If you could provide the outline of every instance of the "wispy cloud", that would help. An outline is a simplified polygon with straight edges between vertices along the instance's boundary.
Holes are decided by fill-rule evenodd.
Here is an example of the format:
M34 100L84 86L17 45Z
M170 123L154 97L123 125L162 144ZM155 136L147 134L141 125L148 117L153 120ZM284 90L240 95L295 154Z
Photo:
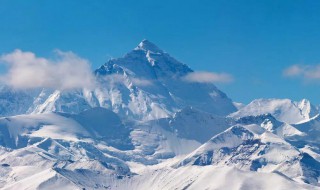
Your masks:
M87 88L94 87L95 81L88 61L71 52L63 52L59 50L55 51L56 59L49 59L38 57L33 52L25 52L18 49L11 53L0 56L0 62L8 64L8 72L1 76L1 81L16 88L37 88L42 87L58 89Z
M126 83L127 78L123 75L119 74L113 74L109 75L106 75L104 78L104 80L111 84L122 84ZM153 85L153 82L154 81L141 78L133 77L129 77L129 82L132 82L133 85L140 87L146 86L150 86Z
M138 78L132 78L132 81L134 85L139 86L149 86L153 85L152 81L144 79Z
M190 82L205 83L218 83L216 82L223 83L228 83L233 81L233 76L229 74L225 73L220 73L208 72L201 71L197 72L192 72L183 77L183 80Z
M284 70L283 75L286 77L302 77L303 79L312 80L316 80L320 79L320 64L316 65L293 65Z

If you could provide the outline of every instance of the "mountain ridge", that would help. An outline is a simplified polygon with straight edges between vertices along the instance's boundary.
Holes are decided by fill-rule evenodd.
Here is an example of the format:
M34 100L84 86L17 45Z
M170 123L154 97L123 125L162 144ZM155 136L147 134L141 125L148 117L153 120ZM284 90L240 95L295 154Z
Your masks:
M110 60L94 71L96 79L95 89L71 89L67 90L45 89L15 90L8 86L0 87L0 189L113 189L117 190L128 189L223 189L319 189L320 169L320 121L319 110L306 99L297 102L287 99L257 99L246 105L234 102L212 83L184 80L185 76L195 71L175 59L148 40L143 40L138 46L122 57Z

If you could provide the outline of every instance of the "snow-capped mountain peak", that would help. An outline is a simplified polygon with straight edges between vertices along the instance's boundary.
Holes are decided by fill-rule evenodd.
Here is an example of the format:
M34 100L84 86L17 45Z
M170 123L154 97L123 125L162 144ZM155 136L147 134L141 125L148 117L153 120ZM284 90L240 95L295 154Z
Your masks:
M178 78L187 74L193 71L187 65L182 63L178 61L151 42L147 40L143 40L137 47L120 58L112 59L94 72L99 75L103 75L107 73L105 69L109 69L112 67L119 67L127 72L143 78L152 80L159 79L163 79Z
M316 107L311 104L308 100L304 99L300 101L296 102L289 99L256 99L236 112L230 115L233 117L242 117L252 115L256 116L257 115L267 114L269 113L277 119L284 122L291 124L297 123L301 122L306 121L317 115L319 112Z
M162 50L153 43L146 39L142 40L139 44L134 50L138 50L149 51L155 53L163 53L163 50Z

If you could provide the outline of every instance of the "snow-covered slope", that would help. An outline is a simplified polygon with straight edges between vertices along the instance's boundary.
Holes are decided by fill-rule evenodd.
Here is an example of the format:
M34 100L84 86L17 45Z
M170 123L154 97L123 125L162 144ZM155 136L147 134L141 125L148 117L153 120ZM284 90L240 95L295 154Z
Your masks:
M320 144L320 115L317 115L317 116L313 118L308 121L301 123L293 125L295 128L304 133L304 135L300 136L295 136L288 139L291 143L300 148L307 147L308 147L309 150L313 150L315 152L320 155L320 148L319 150Z
M253 116L265 114L269 113L279 120L290 124L294 124L308 120L317 115L319 112L308 100L304 99L299 102L295 102L291 100L287 99L256 99L247 105L229 116L234 117L241 117L253 115Z
M225 130L229 127L236 123L232 118L228 118L201 111L192 107L187 107L174 114L172 118L161 119L156 122L160 122L162 127L163 128L174 133L179 137L182 138L195 140L201 143L208 141L211 137Z
M185 188L196 189L203 185L211 189L228 187L232 189L261 187L263 189L270 189L265 180L258 180L262 177L270 178L283 189L289 188L304 189L313 189L313 186L304 185L308 183L318 186L318 179L320 170L319 163L314 157L319 155L315 152L313 156L309 156L311 149L301 151L285 141L282 137L291 137L293 133L287 133L282 127L286 124L278 121L270 115L252 116L233 120L202 112L189 107L177 113L170 119L164 119L135 123L129 122L123 123L119 117L112 111L101 108L93 108L79 114L51 113L14 116L0 119L1 168L0 177L1 181L0 186L5 189L49 189L65 187L70 189L93 188L102 189L106 188L117 189L145 189L150 186L158 189ZM200 147L204 133L218 134ZM233 184L229 186L219 178L223 179L231 175ZM290 130L299 134L292 125ZM213 182L208 184L205 179ZM251 177L255 178L249 183ZM297 181L292 183L289 179Z
M297 124L288 124L284 122L277 121L271 114L266 114L264 115L243 117L234 121L239 124L246 125L255 124L285 140L298 149L302 152L307 153L312 157L318 161L320 161L319 136L320 135L319 130L319 115L303 123Z
M139 124L130 123L124 124L120 118L112 111L102 108L93 108L77 114L57 113L50 113L12 116L0 119L0 145L1 149L0 166L2 169L0 172L0 187L6 189L25 189L29 188L34 189L38 188L43 189L56 187L64 184L72 189L86 187L90 189L94 187L103 189L109 186L111 182L107 179L115 179L133 175L127 163L125 162L133 162L145 165L156 164L167 158L171 158L177 155L189 153L201 145L200 143L194 140L179 138L173 133L165 130L161 126L151 125L148 122ZM28 180L38 179L29 183ZM39 175L42 171L43 175Z
M253 124L254 125L235 125L224 132L214 136L211 140L204 144L177 164L174 167L179 167L189 165L193 165L204 166L208 165L227 166L233 166L245 171L254 171L272 173L277 173L299 182L310 183L316 185L320 185L319 181L320 171L320 162L317 161L308 154L301 152L293 146L281 138L257 125Z
M134 189L141 190L153 189L158 190L170 190L174 189L185 190L183 189L194 190L204 189L213 190L222 190L226 189L231 190L248 189L271 190L294 190L319 189L319 188L305 184L300 184L276 173L264 173L240 170L234 167L222 166L213 166L184 166L177 169L174 169L170 167L163 167L155 169L146 169L131 178L125 178L125 180L114 180L111 186L111 189L120 190Z
M7 116L21 114L26 113L30 110L28 109L33 106L34 102L34 97L38 95L39 94L39 90L20 90L14 89L8 86L2 85L0 87L0 116Z

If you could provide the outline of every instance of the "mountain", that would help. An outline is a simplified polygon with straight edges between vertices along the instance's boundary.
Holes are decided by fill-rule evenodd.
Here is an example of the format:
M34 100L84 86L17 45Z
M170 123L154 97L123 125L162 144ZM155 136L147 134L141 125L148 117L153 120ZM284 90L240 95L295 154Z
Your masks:
M168 117L177 111L189 105L204 111L223 116L236 111L236 108L228 97L211 83L201 83L191 82L184 80L185 76L193 72L188 66L176 60L153 44L147 40L143 40L138 46L121 58L110 60L99 68L94 72L97 80L97 85L93 90L83 89L61 91L49 89L39 89L31 96L21 92L13 95L10 91L4 89L0 89L3 96L0 100L4 103L1 106L5 107L13 101L17 102L22 101L19 105L19 109L15 108L10 111L1 111L0 115L4 116L28 113L43 113L55 111L76 114L93 107L102 107L113 110L123 118L128 118L142 120L149 120ZM7 99L7 96L14 98L16 96L18 101ZM17 104L12 105L17 107Z
M137 47L120 58L109 60L94 72L96 84L93 89L82 89L62 90L42 88L18 90L4 85L0 89L0 189L24 190L29 189L156 189L170 190L175 189L273 189L319 189L320 169L320 127L319 111L307 100L296 102L286 99L258 99L246 105L232 101L213 84L186 80L187 76L195 72L186 65L176 60L148 40L143 40Z
M154 165L174 156L188 153L201 145L200 143L194 140L179 138L174 134L167 131L158 126L148 123L126 124L113 112L104 108L93 108L77 114L57 113L29 114L0 118L0 167L2 168L0 174L0 188L7 189L24 189L28 188L35 189L39 188L42 189L61 188L65 185L71 189L83 189L81 187L102 189L106 188L111 184L110 180L115 180L135 175L129 167L129 163L133 163L147 165Z
M307 135L305 133L299 130L293 125L288 124L284 122L279 121L274 117L270 114L265 114L263 115L242 117L235 120L236 124L249 125L254 124L258 125L262 128L277 135L278 136L285 139L294 138Z
M170 117L176 112L189 106L215 115L224 116L228 114L232 117L240 117L252 115L258 115L270 113L279 120L291 124L307 121L318 114L319 110L308 101L304 99L299 102L295 102L288 99L258 99L245 106L240 103L231 102L229 98L212 84L186 81L184 77L194 71L184 64L174 59L167 53L148 40L143 40L138 46L121 58L112 59L103 65L94 72L96 76L98 83L95 89L91 90L86 89L68 90L61 91L53 89L20 90L14 89L8 86L1 86L0 91L0 115L6 116L29 113L44 113L54 111L68 113L79 113L93 107L102 107L113 110L123 118L131 118L141 120L145 119L149 120Z
M0 187L4 189L26 189L47 188L52 189L61 187L64 185L73 189L78 186L73 180L68 178L68 174L78 176L84 176L93 176L98 174L105 175L113 175L118 176L131 175L128 165L122 160L100 150L107 144L125 149L130 149L132 145L128 135L130 130L120 123L120 119L113 113L107 110L98 109L94 109L82 113L78 115L67 115L54 113L50 113L33 115L23 115L1 118L0 121L0 136L1 152L0 161L2 169L0 173L1 182ZM96 120L90 126L88 123L87 116ZM103 126L95 125L102 124L98 122L103 122ZM100 145L100 149L96 148Z
M216 117L208 113L204 114L198 110L188 108L174 114L173 118L139 122L124 122L112 111L102 108L93 108L78 114L56 113L49 113L13 116L0 119L0 142L1 148L0 165L2 169L0 173L0 187L4 189L54 189L59 188L80 189L85 188L106 189L147 189L151 187L163 189L170 189L175 188L182 189L188 186L196 189L204 185L210 188L214 187L236 189L240 187L270 189L263 177L271 179L283 188L304 189L313 189L304 183L317 184L318 171L317 167L318 161L287 143L281 138L264 128L252 123L265 123L269 120L275 122L276 126L281 123L269 115L232 121L228 118ZM182 135L176 131L183 130L182 126L188 126L185 132L194 128L214 135L217 131L226 129L201 146L202 137L197 141L198 136ZM235 183L231 187L224 181L217 183L220 178L227 178ZM210 158L205 158L212 153L219 153L215 157L217 162L213 162ZM219 124L215 130L209 128L215 123ZM182 121L188 121L195 125L189 125ZM214 180L207 184L208 179ZM298 182L291 182L292 178ZM191 117L198 114L200 117ZM231 128L227 126L235 124ZM189 175L181 175L182 172Z
M175 166L178 167L189 165L196 165L201 166L212 165L233 166L245 171L253 171L278 173L286 177L294 180L298 182L302 182L319 185L318 179L320 174L320 162L317 161L308 154L301 152L281 138L266 130L257 125L236 125L215 136L209 141L190 154Z
M298 102L293 101L288 99L256 99L236 112L229 115L232 117L240 117L253 115L254 116L263 114L267 114L269 113L279 120L291 124L293 124L301 122L306 121L319 114L319 110L314 106L308 100L304 99Z
M112 109L118 113L127 113L149 119L153 119L165 117L185 107L190 106L218 115L226 115L237 110L231 100L222 92L216 88L213 84L205 83L191 83L184 80L184 76L193 72L188 66L174 59L167 53L161 50L152 43L144 39L135 49L127 54L122 58L114 59L110 60L96 71L96 75L100 78L114 78L110 80L124 80L121 82L121 88L119 88L119 84L115 85L113 84L119 81L113 81L111 85L111 94L118 92L123 95L129 95L119 97L116 102L112 102Z

